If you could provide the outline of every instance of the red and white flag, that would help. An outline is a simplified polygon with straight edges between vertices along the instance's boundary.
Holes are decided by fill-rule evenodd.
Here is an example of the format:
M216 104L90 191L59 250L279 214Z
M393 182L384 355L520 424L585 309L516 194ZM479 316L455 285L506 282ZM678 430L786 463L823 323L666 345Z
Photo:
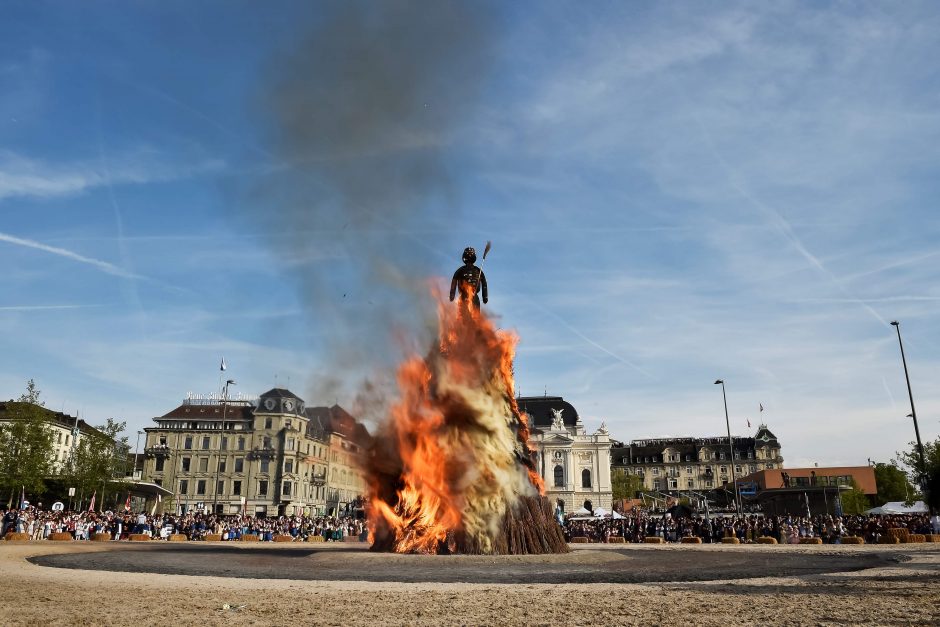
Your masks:
M88 511L93 512L95 508L96 495L96 491L94 491L92 496L91 499Z

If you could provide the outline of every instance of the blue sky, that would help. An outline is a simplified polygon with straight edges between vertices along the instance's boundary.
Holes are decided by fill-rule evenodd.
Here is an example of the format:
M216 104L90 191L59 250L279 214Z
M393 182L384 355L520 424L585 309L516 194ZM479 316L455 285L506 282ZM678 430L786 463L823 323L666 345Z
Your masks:
M356 196L365 221L347 229L332 163L290 152L296 129L277 117L271 94L330 73L330 55L303 56L310 32L330 33L334 6L309 3L100 3L12 3L0 25L0 373L0 396L15 398L34 377L50 405L101 423L108 415L127 420L131 433L175 406L186 393L215 391L223 354L241 393L288 385L311 403L353 405L363 376L395 359L398 349L374 328L383 316L411 332L421 324L387 286L450 276L464 246L494 242L485 266L491 289L490 311L521 337L515 373L522 394L561 394L576 406L590 429L605 420L617 439L723 433L723 406L715 378L726 379L733 432L743 434L763 419L780 438L788 465L864 464L868 458L885 461L914 437L893 320L900 318L923 438L940 433L940 247L940 175L940 10L935 3L562 3L466 4L482 17L454 65L432 65L433 82L419 72L407 128L384 130L374 157L366 133L358 152L334 158L359 181L381 182L387 164L434 163L434 180L409 197ZM367 278L384 259L393 271L378 285Z

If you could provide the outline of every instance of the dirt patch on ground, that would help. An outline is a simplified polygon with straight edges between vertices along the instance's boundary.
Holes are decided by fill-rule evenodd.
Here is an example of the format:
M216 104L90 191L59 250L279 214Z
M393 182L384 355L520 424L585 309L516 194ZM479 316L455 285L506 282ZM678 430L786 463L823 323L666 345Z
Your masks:
M125 554L126 547L96 544L43 544L0 545L0 572L6 585L0 587L0 625L92 625L286 625L291 624L360 625L414 624L419 625L611 624L692 623L703 625L749 624L937 624L940 620L940 545L865 547L714 547L710 546L590 548L574 553L576 564L599 562L608 565L629 557L648 561L680 559L692 570L713 554L728 555L751 551L771 561L776 556L816 558L875 555L885 561L879 567L851 572L684 583L633 584L519 583L509 584L336 581L327 565L330 550L338 565L352 556L370 556L331 548L315 553L323 556L321 580L231 578L51 568L30 563L26 558L61 553L93 559L103 552ZM409 565L398 556L377 556L357 565L370 571L402 572ZM507 564L525 564L536 574L566 556L541 556L537 558L515 558ZM271 559L269 547L231 547L258 566ZM131 551L143 569L157 553ZM301 550L289 544L284 551Z

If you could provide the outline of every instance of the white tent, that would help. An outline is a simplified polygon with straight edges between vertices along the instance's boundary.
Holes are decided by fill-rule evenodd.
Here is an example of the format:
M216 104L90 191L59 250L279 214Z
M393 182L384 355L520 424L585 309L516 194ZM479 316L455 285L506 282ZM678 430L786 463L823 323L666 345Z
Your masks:
M911 507L905 506L904 502L888 502L881 506L870 509L865 512L867 514L886 515L897 514L910 514L927 513L928 509L924 501L917 501Z
M594 514L592 514L596 517L605 517L611 514L610 513L610 512L601 507L599 507L594 510Z
M591 512L585 508L583 507L571 513L571 516L591 516Z
M625 517L616 512L617 511L613 511L611 515L612 517L612 519L622 519Z

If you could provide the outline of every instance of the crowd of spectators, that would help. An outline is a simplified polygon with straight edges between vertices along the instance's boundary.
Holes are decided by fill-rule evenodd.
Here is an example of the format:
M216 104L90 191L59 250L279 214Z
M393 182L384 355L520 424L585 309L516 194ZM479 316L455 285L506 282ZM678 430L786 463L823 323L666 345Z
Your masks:
M164 513L152 515L142 512L53 511L34 506L21 509L11 509L4 512L0 521L0 540L9 532L27 533L34 540L48 539L52 533L70 533L75 540L90 540L96 534L109 534L112 540L124 540L132 533L143 533L163 540L174 534L183 534L190 540L201 540L210 534L220 535L223 541L237 540L246 535L256 535L260 541L272 541L275 536L290 536L295 540L306 540L312 536L322 537L326 542L343 541L350 536L365 540L367 531L363 520L352 517L314 516L299 515L272 517L258 517L246 515L221 515L192 512L181 514Z
M870 543L878 542L888 529L902 527L919 534L940 533L940 517L923 514L887 515L853 515L843 516L819 515L810 517L749 515L693 516L673 516L668 514L633 513L625 514L623 518L569 519L564 526L566 540L570 541L572 537L587 537L590 542L609 542L611 537L621 537L628 542L644 542L646 537L661 537L667 542L678 542L684 537L700 537L704 543L721 542L722 538L734 536L743 543L754 542L762 536L775 538L779 543L798 544L801 538L821 538L824 544L838 544L845 536L858 536Z

